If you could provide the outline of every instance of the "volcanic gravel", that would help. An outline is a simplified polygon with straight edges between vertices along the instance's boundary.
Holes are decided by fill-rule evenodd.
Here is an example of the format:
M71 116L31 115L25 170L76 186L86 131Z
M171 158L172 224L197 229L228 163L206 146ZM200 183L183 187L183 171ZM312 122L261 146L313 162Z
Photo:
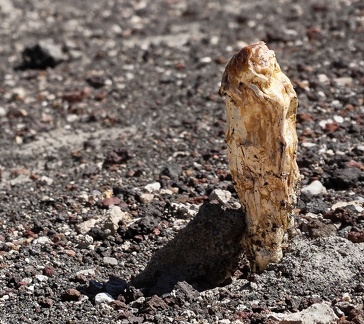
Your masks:
M254 1L140 0L75 1L65 0L0 0L0 322L6 323L287 323L293 315L301 316L301 323L311 323L306 316L328 316L320 322L364 323L364 135L364 3L360 0L258 0ZM137 279L154 255L171 255L165 246L179 235L185 238L191 220L198 216L206 221L206 211L235 206L229 217L239 225L225 228L224 222L215 223L216 239L242 225L235 216L239 206L226 159L224 102L217 93L226 62L243 46L262 39L275 53L282 69L293 82L299 101L297 129L299 140L298 164L301 172L303 190L295 216L295 228L291 230L282 262L270 265L262 274L252 274L242 254L229 279L222 281L214 262L200 276L178 274L144 288ZM225 250L219 246L209 237L210 243L220 254ZM179 244L170 243L178 262ZM196 242L203 245L205 235L207 227Z

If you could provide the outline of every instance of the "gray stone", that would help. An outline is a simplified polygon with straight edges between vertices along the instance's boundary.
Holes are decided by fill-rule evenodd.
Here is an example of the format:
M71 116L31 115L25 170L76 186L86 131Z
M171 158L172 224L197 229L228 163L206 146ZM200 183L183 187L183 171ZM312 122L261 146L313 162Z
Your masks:
M344 118L341 116L337 115L336 114L333 118L335 122L339 123L343 123L344 122Z
M250 282L250 285L251 289L255 290L259 288L258 287L257 283L254 282Z
M7 112L4 107L0 106L0 117L2 117L6 116Z
M97 218L93 218L76 225L77 229L81 234L85 234L91 230L91 228L95 226L95 224L100 220Z
M79 234L81 235L77 235L75 239L76 239L77 247L81 249L87 249L92 243L93 245L93 238L89 235L85 235Z
M47 185L49 186L53 184L54 180L52 178L45 176L41 176L40 180L39 178L39 183L42 185Z
M38 238L33 241L33 244L38 244L42 245L51 243L51 241L48 237L44 236L42 236Z
M119 224L124 224L124 225L128 224L131 220L131 217L129 213L125 212L122 211L119 206L113 206L109 211L108 209L106 216L106 220L105 220L100 223L100 227L106 232L109 229L110 235L114 235L117 231L119 227Z
M333 176L329 178L330 182L330 187L331 187L336 190L345 190L351 187L355 187L360 180L360 178L364 178L364 172L357 168L346 168L344 169L337 169L333 172Z
M27 278L23 278L21 281L26 284L28 285L32 283L33 281L33 279L29 277L25 277Z
M92 269L79 270L81 271L76 272L76 276L81 276L81 275L85 276L89 275L90 276L97 274L96 273L95 269L91 268Z
M10 296L8 295L3 295L0 299L0 301L5 301L10 300Z
M76 122L79 118L80 117L76 114L71 114L67 115L67 119L66 117L68 123L72 123Z
M186 298L189 302L193 302L193 301L197 300L200 295L200 293L194 288L191 285L184 281L177 283L173 290L173 295L177 296L178 297Z
M0 13L5 14L11 16L15 18L17 15L21 14L21 10L14 6L13 1L11 0L1 0L0 3Z
M44 275L36 275L35 277L38 281L43 282L48 280L48 277Z
M230 192L226 190L217 189L213 190L209 197L210 202L211 201L216 200L223 204L227 203L231 198L231 192Z
M350 86L352 85L353 79L350 77L340 77L338 78L334 78L334 82L339 86L341 87Z
M150 193L142 193L140 196L140 202L144 204L148 204L149 203L153 200L154 196L154 194Z
M221 321L220 319L218 323L221 324L229 324L232 322L228 319L222 319Z
M109 265L116 266L118 263L117 259L112 257L105 257L104 256L103 261L105 265Z
M158 182L154 182L149 184L144 187L147 191L151 193L157 191L159 191L161 187L161 184Z
M358 200L356 201L352 201L348 202L344 201L339 201L334 204L331 208L333 210L337 209L338 208L343 208L348 206L352 206L354 207L356 211L360 213L364 211L364 208L361 206L363 205L362 201Z
M201 58L200 59L200 63L201 63L205 64L210 63L212 62L212 58L210 57L203 57Z
M314 196L327 193L326 192L326 189L320 181L316 180L301 189L301 193L304 194Z
M316 303L305 309L300 312L288 314L275 314L270 316L271 318L279 320L279 324L327 324L336 323L338 318L333 310L329 305Z
M179 218L183 218L188 219L196 215L198 211L195 209L196 205L192 205L188 203L185 204L172 202L171 204L172 210L174 215Z
M122 211L119 206L112 206L111 209L107 210L105 215L98 217L93 218L79 224L77 226L78 231L82 234L86 234L96 225L102 229L106 233L109 235L114 235L118 229L120 223L126 225L131 221L131 217L129 213Z
M95 296L95 304L108 303L112 302L113 300L114 302L114 299L110 294L106 293L100 293Z
M25 174L21 174L19 175L15 178L10 180L10 182L11 186L20 185L31 181L31 177L30 179L29 175Z
M300 145L302 145L302 147L310 148L316 146L317 144L309 142L304 142Z
M329 77L328 79L327 75L323 74L318 74L317 77L318 77L318 81L321 83L325 83L325 84L329 82Z

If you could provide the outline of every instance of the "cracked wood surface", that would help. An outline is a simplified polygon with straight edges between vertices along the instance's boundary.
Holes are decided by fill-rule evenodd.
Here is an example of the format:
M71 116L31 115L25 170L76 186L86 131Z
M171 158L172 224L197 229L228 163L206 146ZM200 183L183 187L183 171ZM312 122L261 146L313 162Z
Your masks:
M226 139L228 146L228 155L231 171L239 197L246 210L247 233L244 242L247 253L257 270L262 270L271 262L278 262L282 257L282 243L285 233L291 222L291 213L296 201L297 184L299 179L299 172L296 160L297 144L296 125L297 97L292 85L287 76L283 74L276 60L275 55L263 42L258 42L245 47L234 56L228 64L224 73L220 90L220 94L226 97L226 108L227 120Z

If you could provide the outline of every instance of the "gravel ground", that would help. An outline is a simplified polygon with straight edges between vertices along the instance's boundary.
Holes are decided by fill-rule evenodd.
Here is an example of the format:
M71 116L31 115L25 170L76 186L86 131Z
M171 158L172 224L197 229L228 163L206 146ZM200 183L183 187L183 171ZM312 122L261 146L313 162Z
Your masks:
M364 97L364 3L359 0L200 1L172 0L138 1L0 0L0 323L288 323L295 320L304 323L364 323L364 143L363 139ZM224 103L217 93L224 68L231 56L244 45L259 40L265 41L275 52L282 69L292 81L299 99L298 126L299 146L298 163L302 176L302 192L296 215L296 230L292 232L283 261L272 265L261 274L252 274L243 255L234 261L232 277L223 282L212 265L199 277L187 275L191 269L167 280L149 283L147 288L138 279L153 255L172 255L167 248L180 246L177 237L186 237L189 229L206 218L204 211L233 209L228 215L237 227L215 222L216 237L239 227L236 193L232 185L226 156ZM229 203L207 199L218 188L222 199L231 196ZM197 242L205 243L205 226ZM180 251L176 248L173 253L177 263Z

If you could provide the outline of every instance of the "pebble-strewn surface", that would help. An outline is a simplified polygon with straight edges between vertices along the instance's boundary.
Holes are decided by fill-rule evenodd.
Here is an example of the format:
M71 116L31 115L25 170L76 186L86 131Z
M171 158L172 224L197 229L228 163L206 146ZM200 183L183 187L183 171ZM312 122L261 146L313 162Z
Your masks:
M278 323L282 321L360 323L364 322L364 134L364 6L361 0L198 1L174 0L136 1L0 0L0 323ZM283 71L291 79L299 98L297 131L299 140L298 164L302 175L302 194L297 208L296 223L282 262L268 267L262 274L251 274L243 255L231 277L217 287L206 286L200 279L171 278L167 284L148 291L129 284L145 267L156 251L162 248L198 214L203 203L209 208L239 206L232 183L226 156L224 103L217 93L224 68L231 56L244 45L262 39L275 53ZM210 266L211 277L217 275Z

